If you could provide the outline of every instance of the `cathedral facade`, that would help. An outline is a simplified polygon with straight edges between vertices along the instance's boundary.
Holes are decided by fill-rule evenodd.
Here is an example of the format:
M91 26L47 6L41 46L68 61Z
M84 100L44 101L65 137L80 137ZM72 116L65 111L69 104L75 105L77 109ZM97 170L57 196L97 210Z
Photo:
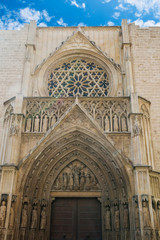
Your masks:
M0 117L1 148L0 153L1 168L0 191L0 240L87 240L156 240L160 239L160 122L160 28L141 28L132 24L127 24L127 20L123 20L121 26L105 27L37 27L34 21L26 25L20 30L1 30L0 35L0 96L1 100Z

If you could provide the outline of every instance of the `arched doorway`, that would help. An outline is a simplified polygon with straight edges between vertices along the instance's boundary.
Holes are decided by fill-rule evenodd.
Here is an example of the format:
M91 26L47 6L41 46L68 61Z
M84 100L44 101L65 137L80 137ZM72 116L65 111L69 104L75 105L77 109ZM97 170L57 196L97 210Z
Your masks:
M130 212L131 196L130 180L127 172L125 168L125 163L128 169L131 169L130 163L120 157L120 156L106 138L104 139L86 130L78 128L74 129L64 132L59 132L54 135L50 135L45 143L43 142L39 149L28 158L28 162L24 162L20 170L25 174L24 181L25 184L21 183L19 187L19 191L22 198L17 201L17 210L19 213L19 226L17 223L17 239L54 239L54 222L58 220L59 216L54 215L54 210L61 202L67 208L69 200L72 206L73 214L76 214L76 221L81 221L81 218L77 211L79 212L79 206L83 205L85 210L89 205L97 206L97 210L96 217L99 213L100 221L98 216L92 226L92 219L90 219L91 229L99 221L99 226L96 234L100 231L100 239L131 239L130 233L131 229L130 224L132 221ZM71 239L85 239L92 236L93 232L88 228L82 238L76 238L83 233L78 229L78 224L73 227L77 228L71 234ZM27 224L23 225L23 212L27 211ZM60 237L65 237L69 239L69 235L65 233ZM63 228L61 223L60 228Z

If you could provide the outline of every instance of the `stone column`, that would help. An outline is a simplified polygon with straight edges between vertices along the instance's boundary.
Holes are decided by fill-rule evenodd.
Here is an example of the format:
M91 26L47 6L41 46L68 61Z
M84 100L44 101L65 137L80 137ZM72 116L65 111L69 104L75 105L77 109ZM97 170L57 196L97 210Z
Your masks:
M31 77L32 69L34 58L35 45L36 31L36 23L35 21L31 21L29 26L28 37L26 45L25 60L23 74L22 84L21 91L22 92L24 96L31 96L32 92L32 86Z
M124 86L126 86L124 90L124 95L130 96L134 91L133 76L132 70L131 57L131 44L129 40L129 33L128 28L127 19L123 19L122 22L122 41L123 59L123 66L124 76Z

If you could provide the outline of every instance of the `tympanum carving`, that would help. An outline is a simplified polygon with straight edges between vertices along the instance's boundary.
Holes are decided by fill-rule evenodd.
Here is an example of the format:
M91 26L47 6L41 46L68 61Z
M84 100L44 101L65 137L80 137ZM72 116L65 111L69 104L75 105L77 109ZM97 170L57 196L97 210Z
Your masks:
M55 181L53 185L52 190L60 191L62 190L75 191L80 190L78 191L96 190L100 190L100 186L99 186L97 178L94 175L88 168L86 165L77 160L75 161L74 161L65 167L62 171L58 176Z

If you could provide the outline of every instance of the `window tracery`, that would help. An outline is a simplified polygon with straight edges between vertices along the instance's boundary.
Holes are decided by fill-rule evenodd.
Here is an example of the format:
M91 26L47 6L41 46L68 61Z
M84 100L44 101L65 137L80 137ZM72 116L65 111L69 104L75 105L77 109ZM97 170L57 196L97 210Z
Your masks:
M87 59L80 58L77 58L70 60L61 64L50 71L47 78L48 82L48 90L49 96L56 97L70 97L74 96L87 97L103 97L107 96L110 88L110 83L107 72L100 66L95 62L91 60Z

